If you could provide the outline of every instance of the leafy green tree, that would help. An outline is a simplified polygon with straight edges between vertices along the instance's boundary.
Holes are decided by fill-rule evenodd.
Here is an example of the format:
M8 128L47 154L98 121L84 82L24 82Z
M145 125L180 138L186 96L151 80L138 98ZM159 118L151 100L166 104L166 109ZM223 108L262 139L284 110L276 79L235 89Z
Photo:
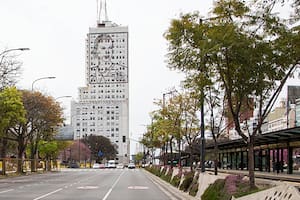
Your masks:
M0 135L2 143L1 152L1 157L4 158L6 157L7 148L8 140L8 130L12 127L14 127L17 123L22 122L23 124L26 120L25 115L26 112L23 105L22 100L21 93L14 87L10 87L12 88L6 88L0 92ZM5 173L5 163L1 166L3 167L2 172L4 175Z
M180 19L172 21L171 26L165 36L169 42L169 61L170 67L181 70L187 73L191 79L197 79L199 83L199 91L205 92L205 89L213 82L220 82L226 96L226 105L228 109L228 113L232 118L236 131L244 140L248 144L249 154L249 168L250 186L255 187L254 172L253 143L256 135L260 130L263 121L271 109L278 95L287 79L299 64L299 34L298 27L288 27L286 23L269 10L267 11L258 7L252 6L253 10L246 5L244 1L234 0L222 0L216 1L210 18L205 19L197 13L182 15ZM241 113L247 110L253 110L253 104L250 103L254 99L258 110L257 125L253 131L243 132L241 128ZM195 70L201 71L201 74L192 76Z
M20 92L22 92L22 101L26 111L26 121L21 121L16 124L16 126L9 128L9 139L18 142L18 157L19 161L18 166L18 172L21 173L22 171L22 161L24 153L28 144L31 144L30 158L32 159L31 168L34 172L36 170L35 165L36 167L35 158L36 158L38 145L40 140L51 140L53 137L58 126L62 124L63 120L62 115L62 109L58 103L54 101L53 97L43 95L39 92L36 92L24 90Z
M198 96L195 96L193 92L185 91L182 95L182 100L181 104L182 108L182 119L183 123L182 124L181 131L182 136L188 145L188 147L190 155L190 163L194 162L194 158L193 154L194 150L194 144L196 141L199 135L199 130L200 130L198 117L197 114L199 111L199 101L197 97ZM193 169L193 165L191 164L190 167L192 171Z
M144 157L144 153L142 152L138 152L135 156L135 160L137 164L140 164Z
M117 153L116 146L117 145L112 144L110 140L104 136L90 135L86 137L82 140L90 149L92 158L98 162L102 161L105 157L108 160L114 159L115 158ZM98 153L101 152L100 154Z
M155 131L156 129L155 124L151 123L151 125L147 126L147 131L143 134L143 138L139 142L146 147L146 148L151 150L151 155L152 159L151 161L153 164L154 154L154 149L157 148L162 148L164 144L164 142L162 140L161 135L157 134L159 133Z
M58 145L57 141L47 141L41 140L43 141L39 141L38 150L39 157L46 161L46 170L49 171L51 170L51 165L49 163L52 159L56 159L58 155L59 152Z

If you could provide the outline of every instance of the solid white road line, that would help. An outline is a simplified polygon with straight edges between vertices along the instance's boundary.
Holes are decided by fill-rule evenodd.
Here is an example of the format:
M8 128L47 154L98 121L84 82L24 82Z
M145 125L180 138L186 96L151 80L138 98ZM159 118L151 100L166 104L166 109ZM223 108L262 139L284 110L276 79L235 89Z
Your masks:
M121 177L124 173L124 170L119 176L112 186L106 194L102 200L106 200L109 195L113 189L120 179Z
M13 189L8 189L10 190L0 191L0 194L3 193L9 192L15 190Z
M34 199L32 200L38 200L48 196L57 192L61 191L63 189L61 188L56 190L41 196Z

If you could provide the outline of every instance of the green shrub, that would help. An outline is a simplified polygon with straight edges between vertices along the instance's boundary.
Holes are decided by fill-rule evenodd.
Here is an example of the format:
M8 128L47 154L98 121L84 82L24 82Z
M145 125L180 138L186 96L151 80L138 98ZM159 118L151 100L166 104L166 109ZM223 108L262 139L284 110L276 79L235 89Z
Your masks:
M162 170L160 170L159 176L161 177L165 176L167 170L167 166L164 166Z
M217 180L207 188L201 197L202 200L230 200L232 196L235 196L236 198L253 193L260 191L267 188L267 187L260 189L256 188L252 189L251 190L248 182L242 179L244 177L234 175L230 175L223 179L219 179Z
M179 188L179 189L184 191L184 192L188 191L189 188L193 180L194 175L194 171L190 171L192 172L188 172L184 175L184 179L182 183Z
M178 174L174 176L170 182L171 184L177 188L179 186L181 179L181 173L180 175Z
M198 182L196 183L191 185L189 193L189 195L193 196L197 196L196 195L198 191L199 183Z
M173 171L172 167L171 169L170 167L167 174L165 173L164 172L161 176L162 179L168 182L170 182L172 177Z
M160 176L160 172L161 174L160 170L160 166L153 166L155 165L144 168L151 173L157 176Z
M229 200L231 199L231 195L228 195L225 191L224 193L225 180L221 179L217 179L214 183L209 185L209 186L205 191L201 197L202 200Z
M199 177L199 173L197 173L196 177L195 175L192 182L189 188L189 194L192 196L196 196L197 192L198 192L198 188L199 184L198 181Z

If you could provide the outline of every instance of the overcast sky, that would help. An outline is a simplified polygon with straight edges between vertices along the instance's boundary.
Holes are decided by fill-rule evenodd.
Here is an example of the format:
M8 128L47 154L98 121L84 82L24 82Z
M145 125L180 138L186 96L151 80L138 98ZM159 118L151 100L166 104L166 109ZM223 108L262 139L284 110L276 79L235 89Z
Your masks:
M74 100L78 98L78 87L85 86L85 40L88 29L96 24L97 7L96 0L0 0L0 52L5 48L29 47L30 51L22 52L19 58L23 61L23 72L18 86L25 89L31 89L32 82L38 78L48 76L56 76L56 79L39 81L34 84L34 89L51 95L55 98L66 95L71 95ZM183 78L183 74L169 70L166 66L167 41L163 38L163 33L168 29L171 19L176 18L182 13L198 11L205 16L212 7L213 0L107 0L107 8L109 20L129 28L129 52L130 112L130 133L132 138L136 138L146 130L144 125L150 123L149 113L155 109L153 103L154 99L162 98L162 94L174 86L178 86ZM58 99L65 108L65 117L70 118L70 99Z
M22 52L19 58L23 61L23 72L18 85L22 88L31 89L32 82L38 78L48 76L55 76L57 79L37 81L34 85L34 89L39 90L55 97L71 95L73 99L78 99L78 87L85 86L85 40L89 27L96 26L97 6L97 0L0 0L0 22L1 26L0 37L0 49L8 48L29 47L30 51ZM161 98L163 93L173 86L178 86L183 77L181 73L170 71L166 66L165 58L167 47L163 34L170 25L170 20L179 16L179 14L198 10L204 14L212 7L212 0L153 0L149 1L143 0L107 0L107 10L109 20L129 28L129 56L130 108L130 131L132 137L145 131L145 125L150 123L149 113L154 109L153 100ZM70 118L70 99L59 99L65 108L65 117Z

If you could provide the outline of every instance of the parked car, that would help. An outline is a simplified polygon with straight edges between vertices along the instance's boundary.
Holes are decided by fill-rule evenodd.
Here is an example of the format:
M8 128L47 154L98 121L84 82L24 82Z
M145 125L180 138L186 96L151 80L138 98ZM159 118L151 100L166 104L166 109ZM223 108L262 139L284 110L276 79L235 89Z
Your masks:
M128 169L134 169L135 168L135 164L133 163L129 163L128 165Z
M100 164L98 163L94 163L92 167L94 169L100 169Z
M79 163L75 162L73 162L69 164L68 168L79 168L79 166L80 168Z
M121 163L120 163L115 167L118 169L123 169L124 167L125 166Z
M106 168L105 164L99 164L99 168L102 169Z
M110 168L116 168L115 160L109 160L107 164L107 167Z

